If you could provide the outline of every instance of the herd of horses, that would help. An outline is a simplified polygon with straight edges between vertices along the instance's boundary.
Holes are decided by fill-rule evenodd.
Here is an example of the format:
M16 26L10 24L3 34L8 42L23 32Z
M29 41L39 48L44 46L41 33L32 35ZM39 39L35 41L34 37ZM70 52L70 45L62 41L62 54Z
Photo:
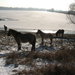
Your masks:
M9 29L7 32L7 26L4 25L4 27L5 33L6 31L8 36L12 35L16 41L18 46L18 50L21 50L21 43L24 43L29 42L32 46L31 51L35 51L35 50L36 36L34 34L30 33L28 33L24 34L13 29ZM40 35L42 39L42 43L43 45L44 41L45 38L49 38L50 39L50 43L52 46L53 34L49 33L45 33L40 30L38 30L36 34L40 34ZM63 37L64 32L63 28L62 31L60 28L56 33L56 37L61 37L59 36Z

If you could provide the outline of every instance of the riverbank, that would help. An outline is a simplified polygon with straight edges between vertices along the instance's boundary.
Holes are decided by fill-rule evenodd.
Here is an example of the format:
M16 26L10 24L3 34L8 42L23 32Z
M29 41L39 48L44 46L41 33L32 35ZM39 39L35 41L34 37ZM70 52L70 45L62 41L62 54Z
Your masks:
M63 73L63 75L67 75L65 74L71 75L75 74L75 34L64 34L64 38L65 37L70 39L59 38L55 38L54 37L52 46L50 46L49 41L49 39L45 39L44 41L45 41L44 45L41 45L41 40L40 36L35 34L36 33L32 33L36 36L36 47L35 52L31 52L31 46L32 48L31 44L27 43L22 43L22 49L21 51L17 51L17 45L13 37L8 37L5 32L4 30L0 30L0 65L1 63L0 68L1 68L0 72L0 75L13 75L24 74L31 75L29 74L38 75L36 74L41 75L39 74L43 75L47 75L49 74L56 75L56 72L59 75ZM55 35L53 32L53 36L55 37ZM22 33L26 33L28 32L24 32ZM71 39L72 38L74 39Z

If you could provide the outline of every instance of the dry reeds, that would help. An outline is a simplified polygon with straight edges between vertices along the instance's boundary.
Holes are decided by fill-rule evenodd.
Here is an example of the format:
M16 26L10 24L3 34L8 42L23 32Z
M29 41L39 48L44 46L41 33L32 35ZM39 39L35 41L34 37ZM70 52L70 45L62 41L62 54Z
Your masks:
M49 50L48 52L44 52L43 54L42 50L40 53L40 51L36 51L30 52L27 56L26 54L28 53L24 52L19 53L21 54L13 52L10 54L10 53L6 55L5 56L6 60L6 64L4 65L8 65L13 64L31 66L30 70L27 70L25 69L21 71L19 71L14 75L75 75L75 48L74 50L75 46L75 41L73 40L66 40L67 41L66 43L68 44L64 44L65 45L63 46L63 42L64 43L65 41L64 39L62 44L60 40L56 40L54 40L58 42L54 42L55 44L55 46L59 46L60 44L62 45L60 46L65 47L61 49L63 50L59 49L61 50ZM47 64L45 64L45 65L41 67L36 64L36 63L41 62L41 65L43 61L43 64L46 60ZM9 46L7 50L11 50L10 49L11 44L13 46L15 45L11 43L14 43L13 38L12 41L9 42ZM5 44L2 44L6 42L5 41L0 43L4 48ZM74 36L72 35L67 35L69 36L65 35L68 37L68 36L71 37L71 36L75 37L75 34ZM39 60L38 62L37 59L41 59L41 61ZM68 45L69 47L70 48L66 48ZM73 46L73 48L72 48L69 46ZM6 45L8 46L7 43ZM2 37L1 38L2 40Z
M47 66L42 68L38 68L38 67L28 71L26 70L20 71L16 74L14 75L75 75L75 67L70 65L69 66L59 65L61 66L54 65L56 66L51 65L47 65Z
M29 74L36 75L75 75L75 64L74 66L75 60L75 49L69 50L71 49L67 50L59 50L55 53L51 54L53 53L44 53L36 52L30 53L28 57L26 57L20 58L19 55L15 55L13 52L12 55L7 56L6 58L9 59L13 59L11 60L14 61L13 55L15 56L15 60L20 60L15 62L16 64L17 63L24 65L31 65L32 67L33 68L27 71L26 69L25 69L21 71L20 71L16 74L14 75L31 75ZM46 65L42 67L38 67L34 62L34 60L38 59L36 58L40 58L44 61L45 60L47 60L48 64L46 64ZM54 60L58 63L55 63L55 65L49 63ZM15 63L13 62L11 62L13 63Z

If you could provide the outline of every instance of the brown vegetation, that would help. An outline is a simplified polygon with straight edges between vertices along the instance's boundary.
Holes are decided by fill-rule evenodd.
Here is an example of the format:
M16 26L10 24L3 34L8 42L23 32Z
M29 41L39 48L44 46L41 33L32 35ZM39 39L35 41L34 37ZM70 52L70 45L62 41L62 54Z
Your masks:
M31 66L29 70L23 69L25 70L20 71L16 71L18 72L14 74L17 75L75 75L75 40L73 39L66 40L62 39L57 39L53 40L53 46L61 46L62 48L55 50L46 50L46 52L42 52L45 50L40 51L42 50L30 52L24 51L24 50L18 53L19 52L12 51L12 50L10 47L12 46L14 49L15 45L14 47L15 42L14 44L15 40L14 42L12 38L12 41L9 42L9 46L7 50L10 50L11 49L11 53L8 54L2 57L5 57L6 61L6 62L5 66L6 65L14 64L21 65ZM5 39L4 41L3 40L3 37L0 37L1 42L2 41L4 42L1 43L0 44L2 45L1 48L2 50L2 46L5 46L5 50L6 49L8 45L7 42L5 45L4 43ZM75 38L75 35L65 35L65 37ZM36 64L38 63L41 62L41 65ZM39 39L38 37L37 39ZM39 42L38 40L37 42Z

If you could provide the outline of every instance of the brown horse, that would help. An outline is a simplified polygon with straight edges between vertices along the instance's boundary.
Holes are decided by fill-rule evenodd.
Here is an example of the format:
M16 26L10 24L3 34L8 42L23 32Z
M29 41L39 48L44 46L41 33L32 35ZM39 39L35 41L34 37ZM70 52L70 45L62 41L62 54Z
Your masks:
M51 33L45 33L40 30L38 30L36 34L40 34L40 35L42 39L42 45L44 42L44 38L49 38L51 42L49 43L52 44L53 36Z
M59 29L56 33L56 35L57 37L61 35L63 38L64 32L63 28L62 30Z
M36 37L32 34L30 33L22 34L22 33L12 29L9 29L8 34L8 36L12 35L15 39L18 45L18 50L21 50L21 42L23 43L30 42L28 43L32 44L32 50L31 48L32 51L35 50Z

